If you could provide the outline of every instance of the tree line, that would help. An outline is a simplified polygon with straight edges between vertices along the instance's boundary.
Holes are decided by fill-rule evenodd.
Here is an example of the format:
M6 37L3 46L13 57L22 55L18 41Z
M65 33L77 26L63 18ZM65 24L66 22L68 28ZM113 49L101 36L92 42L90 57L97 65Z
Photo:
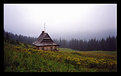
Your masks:
M27 44L32 44L32 42L33 42L38 38L31 37L20 35L14 34L9 32L5 32L4 30L4 41L11 42L9 43L15 44L19 44L19 42L21 42Z
M64 39L58 39L60 40L55 39L54 41L60 45L60 47L65 48L70 48L75 50L79 50L82 51L80 50L85 51L95 51L99 50L108 51L117 51L117 37L112 36L111 38L110 36L105 39L103 38L99 40L93 39L87 40L89 41L86 40L72 39L68 41Z
M94 39L96 38L92 39L91 39L87 41L88 40L74 39L69 40L61 39L53 39L54 42L60 45L59 46L59 47L64 48L70 48L75 50L86 51L95 51L99 50L108 51L117 51L117 37L112 36L111 38L110 36L105 39L103 38L99 40ZM8 41L14 44L18 44L20 42L27 44L32 44L32 42L33 42L38 38L23 36L24 35L19 35L8 32L5 32L4 30L4 40L7 41Z

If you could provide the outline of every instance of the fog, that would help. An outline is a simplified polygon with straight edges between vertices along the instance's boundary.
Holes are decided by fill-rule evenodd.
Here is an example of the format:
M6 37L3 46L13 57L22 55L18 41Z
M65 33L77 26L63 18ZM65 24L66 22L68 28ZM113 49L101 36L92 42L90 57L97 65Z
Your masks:
M109 36L117 36L117 4L4 4L4 30L16 34L20 34L26 36L34 37L38 37L44 29L44 22L45 24L45 32L47 32L52 38L56 39L63 38L68 40L73 38L87 40L91 38L98 38L96 39L105 38Z

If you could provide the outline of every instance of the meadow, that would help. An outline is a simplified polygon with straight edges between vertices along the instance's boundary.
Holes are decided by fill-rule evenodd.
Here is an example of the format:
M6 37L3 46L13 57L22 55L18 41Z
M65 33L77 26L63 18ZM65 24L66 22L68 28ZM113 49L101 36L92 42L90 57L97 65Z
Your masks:
M4 71L7 72L117 72L117 51L79 51L66 48L59 48L59 51L46 51L34 49L34 47L30 45L29 44L27 48L23 43L22 43L18 45L14 45L9 43L4 42Z

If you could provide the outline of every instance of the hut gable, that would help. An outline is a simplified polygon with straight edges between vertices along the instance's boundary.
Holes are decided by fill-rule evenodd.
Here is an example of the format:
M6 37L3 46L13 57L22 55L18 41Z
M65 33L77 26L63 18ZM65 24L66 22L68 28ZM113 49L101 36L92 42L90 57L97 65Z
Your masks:
M33 45L38 46L57 46L56 42L55 44L54 42L48 34L49 33L45 33L43 30L40 36L39 36L35 42L33 42Z

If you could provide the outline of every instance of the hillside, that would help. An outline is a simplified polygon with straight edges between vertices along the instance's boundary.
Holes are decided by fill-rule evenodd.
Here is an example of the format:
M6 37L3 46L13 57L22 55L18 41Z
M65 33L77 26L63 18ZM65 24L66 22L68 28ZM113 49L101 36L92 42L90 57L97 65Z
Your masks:
M5 42L4 43L4 64L5 72L116 72L117 70L117 55L116 51L76 51L71 49L65 48L59 48L60 51L48 51L38 50L34 49L34 47L30 45L25 45L22 43L18 44L20 45L15 45Z

